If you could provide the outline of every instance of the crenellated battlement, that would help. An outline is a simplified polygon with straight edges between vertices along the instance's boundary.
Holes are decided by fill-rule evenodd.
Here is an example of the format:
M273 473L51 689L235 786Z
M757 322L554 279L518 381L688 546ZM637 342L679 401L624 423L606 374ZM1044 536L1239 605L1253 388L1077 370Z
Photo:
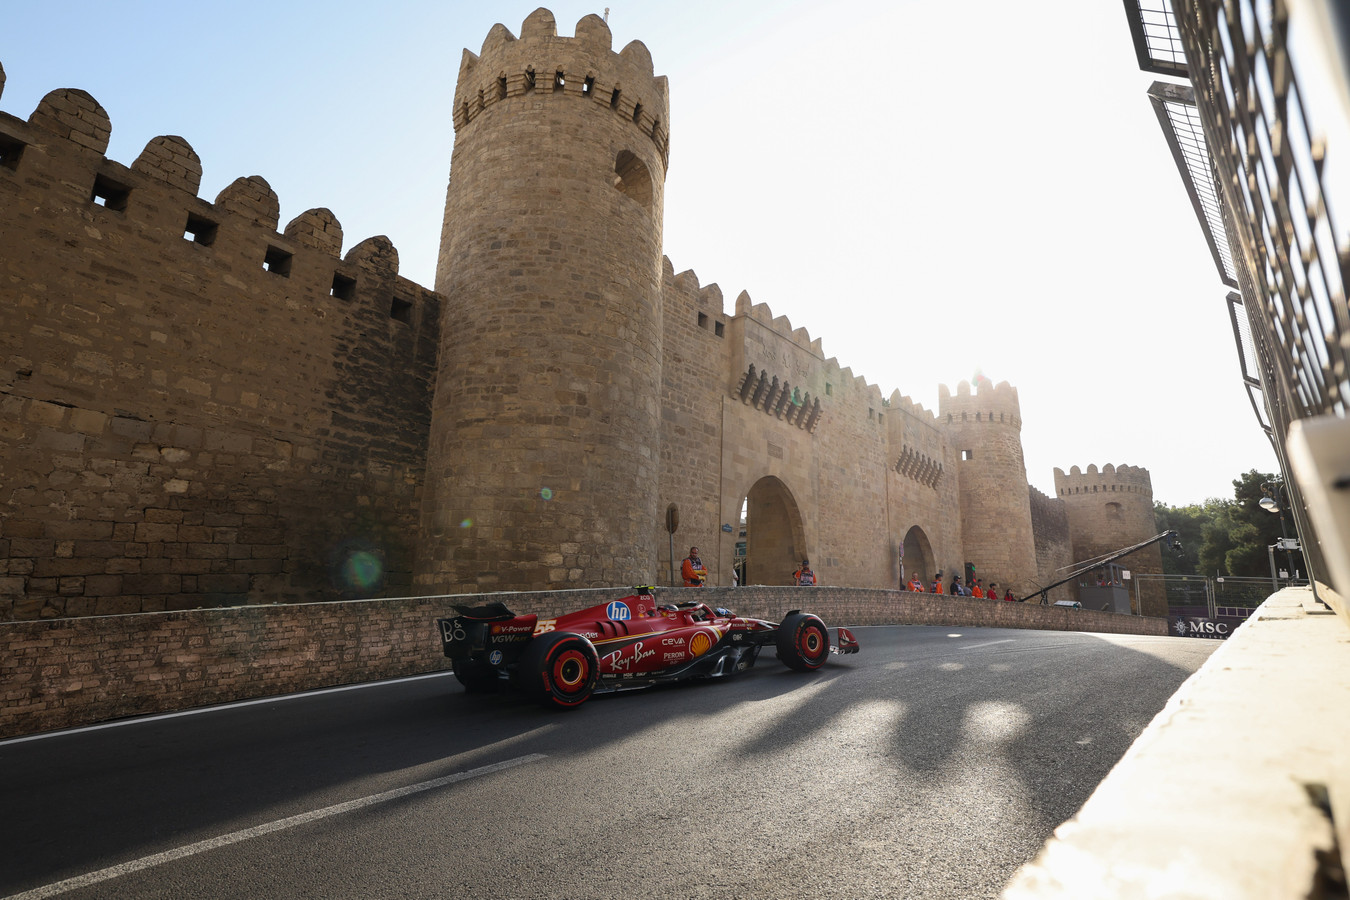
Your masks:
M1017 389L1005 381L995 384L985 379L973 393L970 382L965 380L958 383L955 396L946 385L939 385L939 397L938 418L950 424L963 422L1011 425L1020 430L1021 423L1020 408Z
M655 76L651 54L643 43L635 39L617 53L612 52L612 33L603 19L591 13L577 22L574 37L559 36L553 12L541 6L524 20L518 38L500 22L492 28L477 55L466 49L462 53L452 119L457 132L474 122L480 115L519 102L585 101L595 104L595 109L631 121L634 127L654 143L664 166L669 164L669 87L665 76Z
M257 174L234 179L210 201L200 198L202 160L185 137L164 134L149 139L129 166L106 157L114 123L97 100L81 89L47 92L26 120L0 112L0 386L8 429L0 441L0 467L34 491L5 505L0 568L13 572L8 537L19 532L39 539L31 555L43 558L0 592L0 617L39 618L366 596L407 588L411 579L436 371L439 295L398 276L398 253L385 236L362 240L343 257L342 225L330 209L306 209L278 231L282 205L268 181ZM332 569L334 547L360 545L379 571L359 584ZM70 535L99 536L97 548L72 541L60 564L47 563L64 522L49 527L48 505L70 510ZM198 559L172 568L143 559Z
M788 316L775 316L767 303L754 303L748 292L744 290L738 295L735 306L735 315L753 321L790 342L809 351L818 358L823 358L823 351L821 339L812 337L805 327L794 328Z
M887 402L892 410L922 419L930 423L936 423L936 414L928 410L920 404L913 401L911 397L901 394L897 388L892 393Z
M1118 492L1146 494L1152 497L1151 477L1148 469L1129 465L1116 466L1108 463L1099 470L1095 464L1090 464L1084 472L1074 465L1067 474L1057 466L1054 470L1056 494L1061 497L1085 494Z
M110 216L109 222L163 241L166 251L205 253L233 270L229 277L237 279L252 267L259 291L283 287L288 294L308 295L321 303L331 296L346 301L373 300L388 317L408 322L427 290L398 277L397 253L383 236L363 242L342 258L343 230L333 211L319 207L300 213L279 232L280 200L265 179L257 175L236 178L209 203L198 197L202 176L201 159L187 140L174 134L151 138L129 168L105 157L113 125L107 113L94 97L84 90L66 88L47 93L26 121L0 112L0 144L6 168L36 184L50 182L50 190L69 193L61 207L71 212ZM293 266L295 254L315 253L328 260ZM381 242L378 265L370 265L372 241ZM209 262L208 258L196 255L196 262Z

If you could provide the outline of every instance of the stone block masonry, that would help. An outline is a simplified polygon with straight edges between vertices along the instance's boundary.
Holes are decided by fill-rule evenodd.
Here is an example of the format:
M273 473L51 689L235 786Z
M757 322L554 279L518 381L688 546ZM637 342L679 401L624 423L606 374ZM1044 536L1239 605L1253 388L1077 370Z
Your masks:
M384 237L363 241L341 259L342 228L328 210L310 210L277 233L278 199L261 177L238 178L210 204L195 197L202 169L195 153L181 137L155 137L129 169L102 157L111 124L95 99L80 90L48 94L27 122L0 113L0 249L0 619L53 618L408 592L420 499L440 298L397 276L397 253Z
M712 583L784 584L805 556L823 585L863 589L897 588L908 575L961 572L971 562L984 580L1027 594L1081 547L1119 547L1115 518L1063 513L1072 496L1033 499L1025 478L1017 390L1005 382L941 388L938 415L877 386L825 354L821 340L741 292L730 315L721 290L662 256L665 173L670 162L669 86L640 40L616 50L605 20L589 14L565 37L548 9L537 9L518 31L494 25L478 53L462 53L452 117L455 129L435 291L398 277L398 253L385 237L370 237L343 253L343 229L331 210L311 208L280 228L278 198L262 176L239 177L211 202L198 197L202 163L185 138L156 136L129 166L105 158L112 122L84 90L53 90L25 120L0 112L0 621L431 594L600 588L666 580L690 545L699 545ZM681 512L675 553L664 527L670 506ZM1145 505L1118 503L1126 521L1150 512Z

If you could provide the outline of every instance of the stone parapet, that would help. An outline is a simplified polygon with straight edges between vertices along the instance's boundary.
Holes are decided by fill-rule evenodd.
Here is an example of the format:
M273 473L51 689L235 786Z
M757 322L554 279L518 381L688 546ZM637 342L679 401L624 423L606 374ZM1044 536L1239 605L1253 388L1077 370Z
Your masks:
M454 614L456 604L472 606L489 599L503 602L516 613L552 617L631 594L632 588L383 599L329 603L285 604L0 624L0 739L97 723L123 717L160 713L299 691L447 670L436 631L435 618ZM662 603L697 599L748 616L776 621L797 607L820 615L828 625L923 624L1158 634L1165 633L1166 621L1033 605L959 599L907 592L840 588L751 587L736 589L658 589Z

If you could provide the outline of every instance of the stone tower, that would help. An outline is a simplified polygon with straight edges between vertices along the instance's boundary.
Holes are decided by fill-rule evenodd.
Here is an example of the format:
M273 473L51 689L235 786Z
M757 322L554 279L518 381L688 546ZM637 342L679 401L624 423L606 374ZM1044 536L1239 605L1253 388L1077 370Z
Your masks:
M661 286L663 193L668 154L668 87L665 77L655 77L648 48L636 40L615 54L606 22L591 14L576 24L575 37L559 37L553 15L542 7L525 19L518 39L499 23L490 31L479 54L463 52L455 98L455 138L435 288L445 299L431 428L416 584L426 591L474 591L620 585L648 582L656 571L659 399L662 358Z
M1075 465L1067 475L1057 467L1054 472L1056 494L1064 502L1068 517L1074 562L1080 562L1109 554L1155 536L1158 532L1149 472L1146 468L1124 465L1117 467L1107 463L1099 472L1096 465L1089 465L1085 473ZM1154 544L1119 560L1117 564L1136 574L1160 574L1162 570L1161 544ZM1165 596L1160 585L1145 582L1142 589L1143 615L1167 616ZM1132 599L1136 589L1130 585Z
M1020 406L1016 389L1004 381L995 386L985 381L973 395L969 382L961 381L954 397L944 384L939 386L938 424L945 429L958 465L961 527L966 561L975 564L977 575L987 584L994 580L1002 588L1011 587L1019 596L1036 588L1037 558L1031 523L1030 496L1020 438Z

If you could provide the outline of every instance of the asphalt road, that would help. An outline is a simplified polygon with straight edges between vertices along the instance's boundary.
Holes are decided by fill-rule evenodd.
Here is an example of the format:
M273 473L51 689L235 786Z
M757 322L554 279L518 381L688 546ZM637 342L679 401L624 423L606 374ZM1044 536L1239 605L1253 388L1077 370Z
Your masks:
M736 679L598 697L571 713L546 712L514 696L469 697L451 677L427 677L279 699L0 744L0 897L125 898L574 898L995 898L1008 879L1082 803L1184 679L1204 662L1217 641L971 628L897 627L856 628L863 651L805 676L783 668L768 650L755 669Z

